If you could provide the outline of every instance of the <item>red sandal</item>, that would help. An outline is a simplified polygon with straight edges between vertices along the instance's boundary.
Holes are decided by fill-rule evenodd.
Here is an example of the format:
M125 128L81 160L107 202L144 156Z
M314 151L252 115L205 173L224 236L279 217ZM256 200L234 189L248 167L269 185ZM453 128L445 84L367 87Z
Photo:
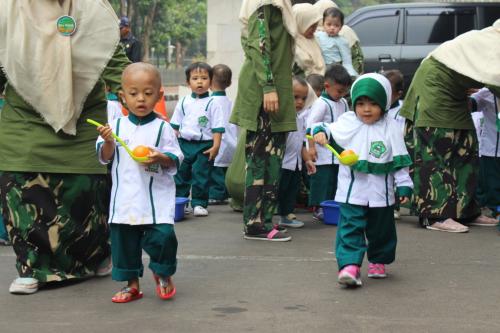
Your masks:
M166 300L170 299L174 297L176 293L176 289L174 286L173 288L170 292L166 294L162 294L161 289L167 287L169 282L165 279L154 274L153 276L156 283L156 292L159 298L165 300ZM173 282L172 285L173 287Z
M143 297L143 293L137 289L132 287L126 287L122 288L119 293L125 294L129 294L129 296L124 298L118 298L116 295L112 297L112 302L117 303L127 303L136 300L140 299Z

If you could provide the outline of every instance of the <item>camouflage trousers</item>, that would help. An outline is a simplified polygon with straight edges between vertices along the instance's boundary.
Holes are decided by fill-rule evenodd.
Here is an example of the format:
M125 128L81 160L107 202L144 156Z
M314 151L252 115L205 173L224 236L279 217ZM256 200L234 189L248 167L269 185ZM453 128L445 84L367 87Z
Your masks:
M277 196L281 165L284 154L286 141L286 132L272 133L269 115L261 109L258 120L258 127L256 132L251 131L247 131L245 150L246 160L246 167L245 190L243 215L245 228L245 232L253 234L260 233L271 230L273 226L272 222L272 218L277 208Z
M107 222L107 213L109 205L109 182L106 175L89 175L3 172L0 176L0 186L3 216L8 234L16 254L16 265L20 277L33 277L42 282L47 282L92 276L102 261L110 256L109 229Z
M441 220L449 218L465 222L478 216L480 212L475 196L477 183L478 157L478 143L474 130L467 130L423 127L413 127L411 122L407 120L405 132L405 141L414 162L411 172L414 185L414 193L411 206L412 212L419 216L423 225L431 224L433 220Z

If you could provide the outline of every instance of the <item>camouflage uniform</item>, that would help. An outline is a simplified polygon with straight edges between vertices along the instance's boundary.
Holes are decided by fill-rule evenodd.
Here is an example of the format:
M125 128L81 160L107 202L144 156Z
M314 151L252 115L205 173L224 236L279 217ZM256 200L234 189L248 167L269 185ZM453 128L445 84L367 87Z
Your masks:
M474 130L467 130L425 127L414 127L411 122L407 120L405 138L408 149L414 160L414 167L412 176L414 184L414 192L411 210L420 217L422 225L428 225L437 220L442 220L449 218L465 222L474 218L481 214L475 198L475 191L477 184L477 176L478 162L477 147L478 143Z
M361 46L359 41L357 41L351 48L351 55L352 63L353 67L360 76L364 71L364 57Z
M107 212L109 204L109 182L106 175L87 175L5 172L0 177L0 187L4 221L17 257L16 264L20 277L31 277L43 282L47 282L92 276L102 261L110 256L110 248L108 240L109 232L107 221Z
M256 132L251 131L247 131L245 151L246 157L246 169L244 215L245 232L252 234L260 234L264 230L269 232L272 228L272 218L277 206L277 194L280 171L286 143L286 132L272 133L269 115L261 109L258 119L258 127Z

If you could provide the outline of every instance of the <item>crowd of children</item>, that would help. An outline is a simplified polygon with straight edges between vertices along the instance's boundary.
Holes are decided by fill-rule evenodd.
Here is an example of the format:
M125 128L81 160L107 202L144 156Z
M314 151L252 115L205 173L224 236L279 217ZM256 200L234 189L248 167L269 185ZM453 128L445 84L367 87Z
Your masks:
M414 189L409 169L413 163L404 141L405 119L399 114L404 93L403 75L397 70L366 74L359 73L353 68L350 45L339 33L343 26L344 14L337 8L329 7L321 13L314 5L302 4L285 12L288 2L279 1L282 7L255 8L247 4L242 6L248 30L259 27L255 32L264 57L260 74L252 79L266 88L257 100L256 119L251 119L239 109L235 118L232 102L225 93L232 80L232 70L222 63L213 67L203 62L196 62L186 67L185 76L192 93L179 99L169 123L154 113L155 104L163 97L160 74L154 66L143 63L130 64L122 74L122 91L108 101L108 124L99 127L96 146L99 162L110 165L112 184L109 212L113 269L111 278L128 284L111 298L114 303L125 303L142 298L139 278L143 276L142 249L149 255L158 297L167 301L177 293L172 278L176 270L177 240L174 229L175 197L190 197L193 216L208 216L208 204L227 204L226 171L234 158L240 124L249 126L246 138L247 185L245 201L256 201L245 208L245 239L289 241L292 237L284 234L287 228L302 228L307 221L301 221L293 214L301 185L308 189L308 203L314 219L323 220L322 201L333 200L340 204L340 215L335 246L339 272L337 281L343 286L362 286L360 269L366 252L368 260L368 278L386 278L386 266L395 260L397 237L394 219L399 217L399 204L408 203ZM487 87L470 95L470 110L483 112L478 128L480 163L480 178L477 197L482 206L496 211L500 195L500 179L499 98ZM268 19L282 25L278 33L293 35L289 20L297 19L297 56L293 59L295 75L286 92L293 91L295 122L275 120L277 110L293 107L277 94L270 60L277 56L265 48L266 29L262 22ZM344 165L326 147L326 143L341 151L353 150L357 157L355 165ZM147 156L139 163L125 145L115 141L115 134L130 146L146 145ZM279 175L259 175L261 163L277 164ZM279 215L279 224L269 226L273 214ZM272 178L270 185L261 183L257 177ZM3 226L0 224L0 242L6 243ZM283 126L283 130L272 131L273 121ZM126 107L129 116L123 117L121 103ZM291 81L291 66L285 66L290 75L283 82ZM309 45L322 52L310 52ZM314 54L323 56L314 62ZM319 22L322 30L315 32Z

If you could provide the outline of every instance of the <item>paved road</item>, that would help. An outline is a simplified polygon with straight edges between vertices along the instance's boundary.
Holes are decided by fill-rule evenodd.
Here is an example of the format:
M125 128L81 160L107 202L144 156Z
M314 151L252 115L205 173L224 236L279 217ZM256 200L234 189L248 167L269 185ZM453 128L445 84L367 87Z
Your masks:
M146 272L142 283L144 299L128 304L113 304L109 299L122 285L106 277L42 290L32 296L15 296L8 293L8 286L15 274L14 258L10 248L0 248L0 333L91 332L124 333L177 332L394 332L500 332L500 238L493 228L472 228L470 234L452 234L427 231L416 226L415 218L405 217L398 223L399 241L397 262L389 267L390 278L383 280L369 280L364 270L364 286L357 290L345 290L336 285L336 264L331 250L336 227L310 222L304 229L291 231L293 242L277 243L242 240L241 216L225 206L210 208L211 214L208 218L190 218L177 224L176 228L180 244L178 272L175 277L178 293L174 301L162 302L155 295L151 272ZM298 214L308 221L308 214Z

